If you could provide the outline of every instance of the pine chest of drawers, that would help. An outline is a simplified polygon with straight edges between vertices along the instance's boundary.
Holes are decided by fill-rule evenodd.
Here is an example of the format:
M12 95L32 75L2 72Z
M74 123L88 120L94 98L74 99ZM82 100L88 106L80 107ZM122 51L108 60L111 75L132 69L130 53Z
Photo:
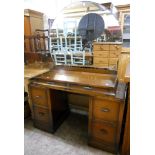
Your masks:
M97 67L110 67L117 68L118 58L121 52L122 48L122 43L108 42L110 43L106 42L105 43L103 42L95 42L93 45L93 65Z

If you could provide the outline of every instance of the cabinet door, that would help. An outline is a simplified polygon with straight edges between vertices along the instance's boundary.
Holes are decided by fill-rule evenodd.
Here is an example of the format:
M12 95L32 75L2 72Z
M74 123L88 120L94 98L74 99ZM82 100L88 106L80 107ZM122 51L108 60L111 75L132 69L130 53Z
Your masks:
M24 35L31 35L31 30L30 21L30 17L28 16L24 16Z
M31 30L32 36L34 34L36 29L40 29L43 30L44 28L43 18L42 17L40 18L31 16L30 19L31 26Z
M26 36L30 36L31 35L31 31L30 18L29 16L24 16L24 35ZM28 39L25 39L24 42L24 52L30 52L30 43Z

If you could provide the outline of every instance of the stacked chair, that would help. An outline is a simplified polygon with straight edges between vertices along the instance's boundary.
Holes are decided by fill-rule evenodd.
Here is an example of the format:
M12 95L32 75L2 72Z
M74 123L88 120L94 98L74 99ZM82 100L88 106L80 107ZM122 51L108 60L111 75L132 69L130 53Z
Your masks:
M54 60L56 65L61 64L81 65L85 65L85 51L83 50L82 43L82 37L77 35L77 22L75 21L66 21L68 22L64 22L63 29L63 30L57 28L56 30L52 29L50 36L50 53Z

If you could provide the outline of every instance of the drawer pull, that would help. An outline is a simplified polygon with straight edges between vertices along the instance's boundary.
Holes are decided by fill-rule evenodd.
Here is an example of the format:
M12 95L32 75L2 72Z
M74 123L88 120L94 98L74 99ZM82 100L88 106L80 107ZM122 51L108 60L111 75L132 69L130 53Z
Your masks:
M38 95L33 98L35 100L43 99L43 96L40 96Z
M46 113L40 112L39 111L39 115L44 116L45 114Z
M107 130L103 129L100 129L100 132L102 132L102 134L107 134L108 133Z
M83 88L87 90L92 90L93 88L89 86L84 86Z
M107 108L102 108L101 111L104 112L108 112L111 111Z
M35 96L35 98L40 98L42 96Z

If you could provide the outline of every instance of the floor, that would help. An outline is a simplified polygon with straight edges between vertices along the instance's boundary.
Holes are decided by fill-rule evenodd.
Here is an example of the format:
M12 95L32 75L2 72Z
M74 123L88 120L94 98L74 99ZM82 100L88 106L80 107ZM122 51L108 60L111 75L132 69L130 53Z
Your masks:
M24 155L113 155L113 154L97 149L94 148L87 145L87 123L88 121L86 116L73 113L72 112L69 116L58 129L54 134L48 133L33 127L32 120L30 119L25 119L24 136Z

